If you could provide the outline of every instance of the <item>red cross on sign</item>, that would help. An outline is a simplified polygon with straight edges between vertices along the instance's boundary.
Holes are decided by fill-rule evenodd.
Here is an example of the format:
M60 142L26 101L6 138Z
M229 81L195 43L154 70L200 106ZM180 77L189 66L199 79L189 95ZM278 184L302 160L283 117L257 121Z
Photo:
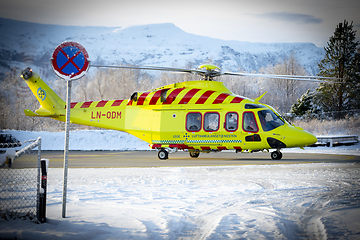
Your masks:
M85 48L79 43L70 41L66 41L57 46L54 51L52 55L51 62L52 67L55 73L60 77L68 81L78 79L84 76L88 70L90 61L88 54Z

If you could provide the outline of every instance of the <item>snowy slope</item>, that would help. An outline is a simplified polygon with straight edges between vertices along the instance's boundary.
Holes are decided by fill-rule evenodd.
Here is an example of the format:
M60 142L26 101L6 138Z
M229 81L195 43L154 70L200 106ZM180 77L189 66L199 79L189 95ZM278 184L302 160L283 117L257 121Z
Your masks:
M267 39L259 39L259 43L228 41L189 34L172 24L157 24L137 26L124 28L60 26L30 23L0 18L0 63L2 72L6 71L10 66L20 66L19 62L27 60L27 64L32 63L46 69L47 74L52 74L50 67L41 63L48 62L52 52L57 45L66 40L78 41L88 50L92 63L150 65L184 67L189 63L195 67L209 60L218 65L225 71L256 71L271 64L275 64L287 57L293 51L301 64L305 67L310 74L315 74L317 70L317 62L323 58L324 50L311 43L262 43Z

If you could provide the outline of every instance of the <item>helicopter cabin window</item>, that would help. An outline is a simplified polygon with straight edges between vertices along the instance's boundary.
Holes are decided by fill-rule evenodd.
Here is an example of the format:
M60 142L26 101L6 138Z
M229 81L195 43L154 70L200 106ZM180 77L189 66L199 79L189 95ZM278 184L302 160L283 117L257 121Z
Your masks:
M205 113L204 118L204 130L210 132L214 131L218 131L219 127L219 113L213 112L207 112L209 113Z
M270 131L280 126L284 125L284 121L272 111L268 109L267 110L263 110L258 112L258 114L263 131Z
M167 95L168 89L165 89L161 91L161 99L160 97L161 101L162 102L166 102Z
M265 108L265 106L256 104L246 104L245 107L245 109L254 109L261 108Z
M258 127L256 121L255 116L253 112L244 112L243 115L243 130L249 132L258 132Z
M138 98L138 94L139 93L135 92L131 95L130 99L131 101L135 101L136 102Z
M201 127L202 117L201 113L188 113L186 119L186 130L190 132L195 132L200 131Z
M235 112L229 112L228 114L227 112L225 119L226 119L225 126L226 131L233 132L237 130L238 128L238 114Z

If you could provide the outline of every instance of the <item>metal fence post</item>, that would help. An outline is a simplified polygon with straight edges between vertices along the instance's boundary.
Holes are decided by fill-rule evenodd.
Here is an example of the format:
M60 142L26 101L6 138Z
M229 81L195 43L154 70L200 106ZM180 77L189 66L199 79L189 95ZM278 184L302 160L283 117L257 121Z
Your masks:
M37 140L38 154L37 172L37 192L36 209L36 215L38 220L40 220L40 186L40 175L41 169L40 171L41 163L41 138L40 136Z
M47 168L49 160L47 159L42 159L41 162L41 187L40 191L39 210L39 216L38 220L42 223L46 222L46 202L47 184L47 172L48 168Z

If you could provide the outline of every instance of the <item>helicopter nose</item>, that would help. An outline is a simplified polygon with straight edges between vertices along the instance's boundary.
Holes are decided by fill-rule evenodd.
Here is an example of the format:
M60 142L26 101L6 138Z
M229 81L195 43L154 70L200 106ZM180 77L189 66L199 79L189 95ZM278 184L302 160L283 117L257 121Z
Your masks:
M284 140L285 140L287 147L302 147L311 145L316 143L317 142L317 138L312 134L300 128L296 127L290 127L292 128L288 129L282 133L286 136Z
M302 140L299 142L304 146L308 146L316 143L317 141L317 137L312 134L306 131L303 131L302 136Z

